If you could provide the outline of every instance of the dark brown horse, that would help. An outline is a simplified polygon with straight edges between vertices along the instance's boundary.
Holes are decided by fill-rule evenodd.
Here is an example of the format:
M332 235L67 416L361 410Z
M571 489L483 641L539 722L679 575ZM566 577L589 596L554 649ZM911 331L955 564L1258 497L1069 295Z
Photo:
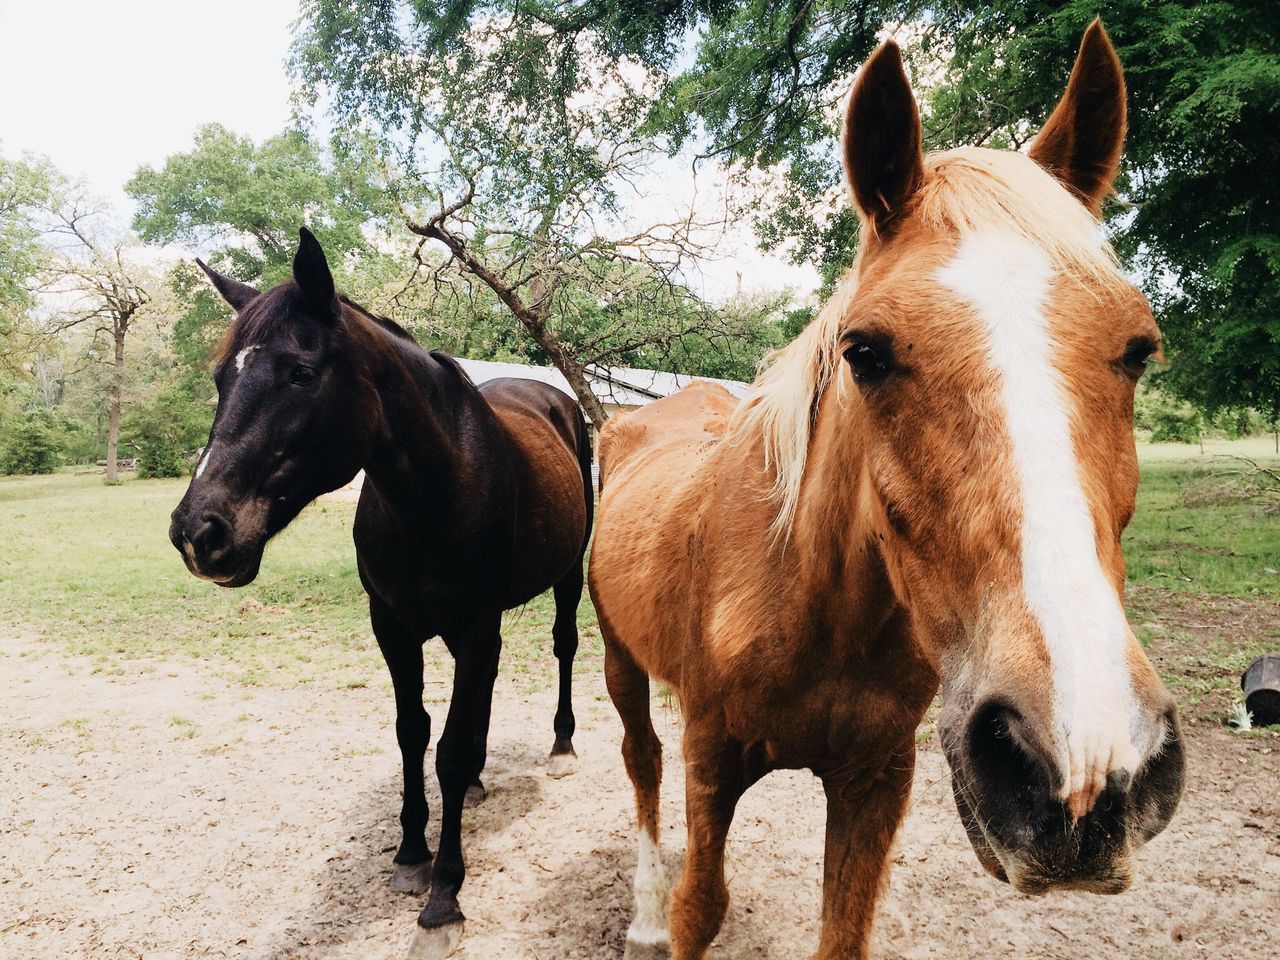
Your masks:
M592 525L589 430L575 401L554 387L526 379L500 379L477 388L449 355L421 349L403 329L338 296L323 251L313 236L303 228L292 280L263 293L200 265L237 314L216 363L219 403L207 446L184 498L173 513L170 537L193 574L230 588L250 583L257 574L266 543L317 496L348 483L362 467L366 473L354 527L358 569L369 598L371 624L393 680L404 773L403 840L394 859L393 890L431 893L419 919L422 953L442 955L458 939L463 917L456 898L464 876L459 821L469 786L478 792L500 649L500 615L553 587L556 606L553 639L561 677L550 774L568 773L574 755L570 676L578 642L576 616L583 585L583 556ZM428 815L422 776L431 720L422 706L423 642L440 635L456 661L453 695L436 762L443 802L439 850L434 862L424 836Z

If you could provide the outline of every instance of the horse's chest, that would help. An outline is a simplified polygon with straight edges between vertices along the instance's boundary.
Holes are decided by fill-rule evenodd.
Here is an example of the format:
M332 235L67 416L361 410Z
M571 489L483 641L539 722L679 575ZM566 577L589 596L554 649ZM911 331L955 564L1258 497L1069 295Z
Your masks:
M840 666L826 664L823 669L794 672L783 670L756 673L756 679L727 692L722 701L730 734L746 743L760 743L771 767L825 769L872 762L915 727L932 697L933 685L926 676L917 683L899 683L896 678L873 675L866 663Z
M367 591L391 608L405 625L422 638L439 635L464 626L480 613L497 605L501 576L493 567L456 551L443 556L424 545L417 549L395 534L378 535L366 531L363 536L357 534L357 557L362 581Z

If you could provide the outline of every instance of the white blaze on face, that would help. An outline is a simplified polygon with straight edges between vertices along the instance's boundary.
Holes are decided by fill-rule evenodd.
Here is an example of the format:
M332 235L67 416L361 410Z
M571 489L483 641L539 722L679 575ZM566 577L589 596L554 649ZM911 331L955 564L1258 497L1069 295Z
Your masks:
M646 945L664 944L669 942L669 924L667 914L668 888L658 845L650 836L647 830L641 827L638 834L638 850L634 892L636 909L634 918L627 932L627 939L637 944Z
M195 478L200 479L208 464L213 445L212 441L205 450L195 472Z
M1014 234L986 231L965 237L953 260L938 272L937 279L973 306L984 325L990 362L999 374L1004 412L1021 496L1021 566L1025 601L1039 622L1051 663L1058 745L1065 784L1061 795L1077 818L1089 810L1112 770L1136 771L1139 759L1129 733L1137 712L1126 661L1128 626L1117 595L1099 560L1091 511L1083 490L1070 427L1070 400L1053 360L1054 346L1044 313L1054 269L1044 251Z
M244 367L251 357L252 352L259 348L256 346L248 346L239 351L235 357L236 372L243 372Z

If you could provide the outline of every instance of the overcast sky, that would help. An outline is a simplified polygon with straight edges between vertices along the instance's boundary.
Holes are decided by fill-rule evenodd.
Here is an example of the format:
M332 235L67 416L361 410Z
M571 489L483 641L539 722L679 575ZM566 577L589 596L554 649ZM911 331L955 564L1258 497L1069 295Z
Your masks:
M222 0L204 4L157 0L0 0L0 150L11 157L25 151L46 155L64 172L84 178L127 217L133 212L122 186L141 164L158 165L170 154L190 148L196 127L212 120L259 140L282 130L290 118L289 83L284 66L298 0ZM746 290L791 287L806 295L816 283L815 274L759 252L745 227L724 240L720 261L705 266L705 293L714 297L733 291L740 273Z

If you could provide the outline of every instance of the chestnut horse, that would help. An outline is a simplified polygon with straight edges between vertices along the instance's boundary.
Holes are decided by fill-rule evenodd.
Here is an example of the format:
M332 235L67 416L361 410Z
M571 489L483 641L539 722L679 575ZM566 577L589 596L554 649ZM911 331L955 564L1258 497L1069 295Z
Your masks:
M263 293L204 267L219 292L238 312L215 369L219 401L208 443L186 494L174 512L170 535L193 574L232 588L255 579L266 543L317 496L349 482L362 467L366 474L354 523L357 566L368 597L373 630L391 674L397 709L396 732L403 760L402 838L391 883L400 892L431 894L419 917L418 954L443 956L460 936L463 917L456 898L464 876L460 831L464 797L479 794L499 651L501 614L554 587L556 614L552 631L560 681L550 773L561 776L571 768L575 722L571 702L572 666L578 643L576 616L583 586L583 556L592 525L591 448L587 427L576 401L552 386L526 379L499 379L477 388L450 356L421 349L404 330L338 296L323 251L313 236L303 228L292 280ZM443 804L438 855L433 862L425 837L428 813L422 776L431 722L423 707L423 642L439 634L455 659L453 694L436 762Z
M628 954L703 958L726 913L723 847L739 796L770 769L809 768L822 779L828 804L819 958L865 957L889 850L912 784L916 728L941 681L945 701L939 724L959 812L983 867L1023 892L1067 888L1116 893L1130 885L1132 852L1169 822L1182 788L1183 757L1175 708L1125 620L1120 536L1134 509L1138 471L1132 429L1134 386L1160 341L1150 311L1101 239L1098 212L1116 174L1126 119L1121 67L1099 22L1085 36L1064 97L1027 155L970 148L923 156L919 117L897 46L888 41L863 65L850 94L843 137L846 173L863 226L857 260L838 292L796 341L779 352L740 406L721 388L704 383L609 422L601 435L602 496L589 580L605 642L607 687L624 724L623 757L635 790L640 840ZM660 749L648 712L650 676L674 689L683 710L687 843L683 872L668 906L658 841Z

